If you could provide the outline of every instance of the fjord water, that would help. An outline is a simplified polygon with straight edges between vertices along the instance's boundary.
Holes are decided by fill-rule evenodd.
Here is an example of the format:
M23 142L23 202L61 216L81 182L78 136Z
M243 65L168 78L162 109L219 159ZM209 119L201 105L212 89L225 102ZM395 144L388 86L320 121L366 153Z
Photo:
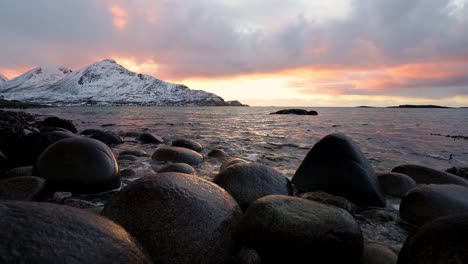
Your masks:
M270 115L269 113L285 108L275 107L152 107L123 106L119 107L68 107L32 109L27 112L45 115L53 115L73 120L80 130L91 128L111 130L115 132L147 131L163 137L168 142L179 137L195 139L205 146L205 154L212 149L221 148L231 156L239 157L263 163L273 167L291 178L308 151L318 140L331 133L344 133L353 139L378 172L388 171L395 166L406 163L419 164L443 170L453 166L468 166L468 140L451 138L433 134L468 136L468 109L412 109L388 108L305 108L318 111L319 116ZM143 149L151 155L156 146L139 144L131 138L124 138L128 141L113 150L117 153L123 149ZM208 160L198 170L200 175L213 176L221 164L215 160ZM128 166L138 169L151 169L150 159L141 163Z

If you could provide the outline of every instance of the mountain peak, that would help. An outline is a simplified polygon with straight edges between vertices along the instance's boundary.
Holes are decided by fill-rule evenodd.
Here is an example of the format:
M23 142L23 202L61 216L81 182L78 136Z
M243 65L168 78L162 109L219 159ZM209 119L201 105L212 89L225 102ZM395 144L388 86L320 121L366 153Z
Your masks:
M4 82L8 81L8 78L3 75L0 73L0 84Z
M23 74L3 83L0 90L1 93L8 92L23 92L23 90L28 88L33 87L39 88L48 86L56 82L72 72L71 70L64 67L58 67L40 66L32 69Z
M115 60L111 59L107 58L109 59L105 59L99 62L96 63L106 62L109 63L117 64L117 62Z

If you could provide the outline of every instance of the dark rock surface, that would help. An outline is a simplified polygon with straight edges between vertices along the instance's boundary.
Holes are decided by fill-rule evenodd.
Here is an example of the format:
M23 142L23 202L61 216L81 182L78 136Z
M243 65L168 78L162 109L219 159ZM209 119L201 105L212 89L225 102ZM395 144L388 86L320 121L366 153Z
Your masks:
M0 108L18 108L22 109L31 108L44 108L49 107L51 106L35 103L22 102L17 100L10 100L0 99Z
M252 249L246 248L242 248L237 254L233 263L236 264L261 264L262 262L258 252Z
M99 216L93 215L71 207L45 203L27 202L10 202L2 201L0 205L0 214L3 218L0 222L0 235L2 239L0 243L0 263L7 263L117 263L151 263L133 238L121 227L111 221Z
M366 242L364 245L363 256L362 254L360 264L396 264L398 257L393 251L384 245L378 243Z
M456 175L465 179L466 180L468 180L468 167L454 167L447 169L446 172Z
M408 164L404 164L406 165L401 165L396 167L392 169L392 172L402 173L407 175L414 179L417 184L455 184L462 185L468 187L468 181L451 173L440 171L430 168L418 165Z
M154 176L146 176L136 181L119 192L104 208L103 215L119 223L140 241L152 257L154 263L224 263L230 261L237 251L235 243L235 229L241 214L239 207L232 197L223 189L212 183L192 175L176 173L161 173Z
M378 180L373 169L368 161L356 145L346 136L342 134L332 134L323 138L313 146L302 162L292 179L292 182L296 188L302 191L314 191L321 190L335 195L342 196L354 203L371 206L381 207L385 207L385 199L382 194Z
M46 118L42 121L37 122L36 125L39 127L49 127L62 128L67 130L73 133L77 133L78 130L72 121L60 118L54 116L52 117L48 117Z
M220 172L229 167L235 164L242 163L249 163L245 160L240 158L229 158L225 162L224 161L220 167L219 172Z
M382 192L387 195L401 198L410 190L416 186L416 182L410 177L404 174L393 172L388 173L380 174L379 173L378 178Z
M280 110L275 112L269 113L272 114L286 114L303 115L318 115L318 113L317 112L312 110L313 111L309 111L302 109L283 109L285 110Z
M209 151L207 155L209 157L219 159L223 159L228 157L229 156L224 150L220 149L214 149L210 151Z
M409 191L401 201L400 208L400 217L407 222L420 226L437 218L454 214L468 213L468 188L460 185L440 185L432 184L426 185L422 184Z
M280 195L272 195L257 200L247 209L240 225L240 234L241 240L245 246L256 250L264 263L301 263L309 259L320 260L324 263L354 263L358 261L362 253L363 247L363 240L360 228L352 216L344 210L300 198Z
M12 170L7 171L5 177L8 178L24 176L33 176L33 166L22 166L24 167L19 167L11 169Z
M166 172L176 172L188 174L196 174L196 173L193 167L185 163L173 163L162 166L157 172L159 173Z
M153 153L152 158L153 160L180 163L186 163L190 165L197 165L203 162L203 156L197 152L190 149L178 147L160 147Z
M137 161L138 159L138 157L133 155L125 154L127 155L119 155L118 160L121 161Z
M138 176L137 175L136 171L132 169L126 168L128 169L124 169L120 170L120 173L119 173L121 177L129 178L134 177Z
M315 191L317 192L311 192L299 194L298 197L309 200L340 208L352 213L356 210L356 206L343 197L337 196L320 191Z
M115 132L98 130L94 130L90 131L88 129L87 133L89 138L95 139L100 141L104 143L109 146L111 146L121 144L124 142L122 138L117 134Z
M468 263L468 214L457 215L439 218L424 225L408 238L401 251L398 258L398 264L427 264L456 263Z
M248 206L256 200L264 196L275 194L292 195L292 187L288 179L282 174L274 169L262 164L254 163L240 163L228 167L219 173L212 181L230 193L238 203L243 210L246 210Z
M7 178L9 179L0 180L0 200L18 200L31 201L39 199L44 194L46 185L46 181L42 178L31 176L19 176L21 177Z
M143 143L148 144L159 144L164 143L164 139L159 136L153 134L148 132L145 132L136 137L137 140Z
M45 178L50 186L55 190L64 191L69 191L79 193L91 193L108 191L120 187L120 181L118 165L112 152L106 145L99 141L93 139L83 138L73 138L61 140L55 143L46 149L39 158L35 167L38 176Z
M150 156L143 150L124 150L120 152L119 155L131 155L139 157Z
M179 138L181 139L177 139L172 142L172 146L178 147L182 147L194 150L195 151L200 153L203 148L203 146L199 143L193 140L184 138Z

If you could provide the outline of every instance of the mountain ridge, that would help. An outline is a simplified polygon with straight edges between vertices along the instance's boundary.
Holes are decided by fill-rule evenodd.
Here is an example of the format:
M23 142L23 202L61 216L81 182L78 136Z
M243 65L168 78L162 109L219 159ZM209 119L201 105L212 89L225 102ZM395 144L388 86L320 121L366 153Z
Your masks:
M0 85L0 97L10 100L15 100L54 105L146 105L177 106L243 106L237 101L226 101L218 95L204 91L191 89L184 85L166 82L149 75L132 72L111 59L106 59L74 71L69 70L62 67L57 68L53 71L48 71L39 66L19 76ZM58 72L64 73L60 77ZM47 78L46 74L50 74L50 78Z

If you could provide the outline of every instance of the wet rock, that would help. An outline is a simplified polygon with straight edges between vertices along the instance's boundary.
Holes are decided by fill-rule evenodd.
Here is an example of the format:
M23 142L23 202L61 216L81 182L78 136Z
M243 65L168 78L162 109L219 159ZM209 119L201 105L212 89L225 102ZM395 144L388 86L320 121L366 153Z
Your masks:
M0 149L0 175L1 175L11 167L11 165L8 159L2 151Z
M0 263L108 263L111 259L111 263L151 263L137 243L124 229L111 221L99 216L90 214L75 208L46 203L26 202L0 202L0 213L2 217L0 223L0 235L2 239L0 243Z
M44 179L38 177L28 176L19 176L21 177L7 178L9 179L0 180L0 200L18 200L31 201L39 199L45 192L46 182Z
M121 144L124 142L122 138L117 134L115 132L109 131L99 131L89 135L89 138L95 139L100 141L104 143L109 146L111 146Z
M119 192L106 205L103 211L103 215L119 223L140 241L152 257L154 263L226 263L236 253L235 238L235 229L241 214L239 207L232 197L225 191L216 185L192 175L177 173L161 173L154 176L146 176L134 182Z
M468 263L468 214L457 215L439 218L426 224L417 230L416 233L410 236L405 243L398 257L398 264L429 264L452 263Z
M119 155L118 160L121 161L137 161L138 159L138 157L133 155L121 155L123 154Z
M454 167L447 169L446 172L456 175L465 179L466 180L468 180L468 167Z
M170 163L172 164L165 165L160 168L157 172L159 173L166 172L176 172L188 174L196 174L196 173L193 167L185 163Z
M129 168L120 170L120 176L123 177L127 178L136 177L137 175L136 171L132 169L127 169Z
M209 151L207 155L209 157L214 158L221 159L225 158L229 156L226 152L220 149L214 149L210 151Z
M386 173L378 175L378 179L382 190L386 195L397 197L402 197L410 190L416 186L416 182L410 177L404 174L393 172L389 173Z
M145 132L143 133L137 137L137 140L141 142L141 143L154 144L159 144L164 143L164 141L161 137L148 132Z
M54 192L52 196L51 201L58 203L62 203L66 200L64 199L70 198L74 195L73 194L69 192Z
M398 257L393 251L384 245L379 243L367 242L364 244L364 248L360 263L363 264L396 264Z
M31 166L22 166L24 167L20 167L14 168L6 172L6 178L10 178L24 176L33 176L33 167Z
M260 257L257 251L247 248L242 248L237 254L234 261L234 264L261 264L262 262Z
M131 137L136 138L138 137L143 133L134 131L128 131L130 132L125 132L119 133L121 136L126 137Z
M280 110L275 112L269 113L272 114L286 114L303 115L318 115L318 113L317 112L312 110L313 111L309 111L302 109L283 109L285 110Z
M316 192L311 192L299 194L298 197L309 200L329 205L337 207L345 210L351 213L355 211L355 205L350 202L346 199L342 197L329 194L325 192L318 191Z
M223 163L220 167L219 173L220 172L229 167L235 164L242 163L249 163L245 160L240 158L230 158L223 162Z
M428 185L422 184L409 191L401 201L400 208L400 217L404 220L408 222L419 226L440 217L456 214L468 213L468 188L460 185L442 185L430 184Z
M49 147L41 154L35 167L38 176L45 178L50 186L55 190L62 191L67 191L79 193L92 193L109 191L120 187L120 180L118 166L112 151L103 143L94 139L82 138L71 138L62 140L55 143Z
M302 191L314 191L321 190L328 193L344 197L350 201L358 204L379 207L385 207L385 199L380 189L377 177L373 169L368 161L356 145L346 136L342 134L332 134L323 138L315 144L306 156L293 177L292 182L296 188Z
M292 187L288 179L282 174L274 169L264 165L256 163L240 163L231 166L220 172L212 181L230 193L238 203L243 210L246 210L248 206L256 200L264 196L275 194L292 195Z
M410 164L402 165L396 167L392 169L392 172L396 172L408 175L409 176L414 179L417 184L453 184L462 185L468 187L468 181L462 178L447 172L440 171L430 168L422 166Z
M132 155L138 157L148 156L148 155L145 151L141 150L124 150L120 152L119 155Z
M62 128L67 130L73 133L77 133L77 129L73 122L69 120L63 119L56 117L52 116L54 117L48 117L42 121L37 122L36 125L40 127L51 127Z
M80 134L84 136L88 136L88 137L102 132L102 130L96 129L86 129L84 130L83 130Z
M68 198L63 201L63 204L69 206L82 209L94 208L99 206L99 205L89 201L73 198Z
M363 247L363 240L360 227L349 213L342 209L295 197L276 195L264 197L254 202L246 211L240 225L240 234L241 240L245 246L256 250L264 263L301 263L311 257L318 260L326 260L325 263L352 263L358 261L362 253Z
M178 139L172 142L172 146L178 147L182 147L194 150L194 151L199 152L203 149L203 146L199 143L193 140L184 138L180 138L182 139Z
M197 165L203 162L203 156L200 154L190 149L178 147L160 147L152 154L152 159L156 161L165 161L179 163L186 163L190 165Z

